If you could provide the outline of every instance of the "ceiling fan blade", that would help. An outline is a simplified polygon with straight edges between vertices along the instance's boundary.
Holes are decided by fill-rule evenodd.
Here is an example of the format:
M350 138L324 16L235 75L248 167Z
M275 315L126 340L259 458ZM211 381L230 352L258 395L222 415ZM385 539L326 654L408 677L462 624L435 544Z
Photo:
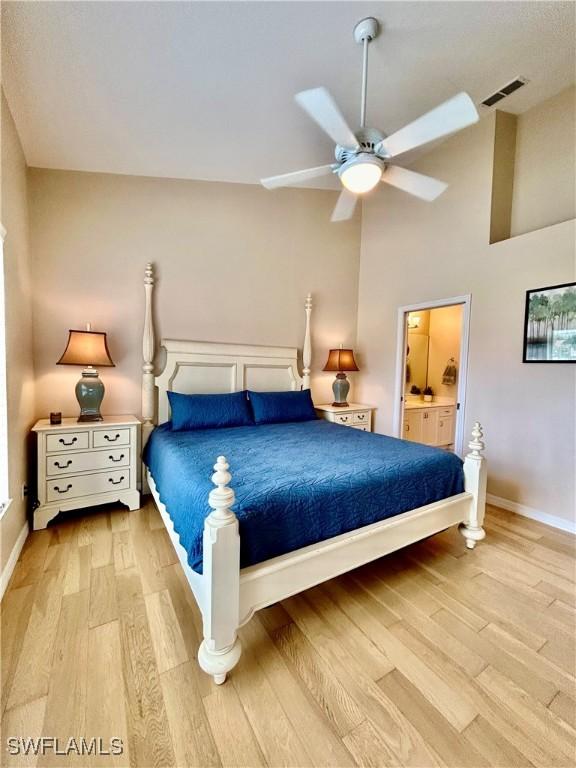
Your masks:
M295 100L322 129L330 136L335 143L347 148L354 149L358 148L359 144L353 132L348 125L336 103L327 89L321 87L296 93Z
M478 121L479 116L475 106L468 94L462 92L422 116L381 141L375 148L377 153L382 152L389 157L394 157L442 137L458 131Z
M356 207L358 196L346 189L342 189L332 214L331 219L332 222L341 221L349 219L353 216Z
M408 193L427 201L433 201L447 189L448 184L439 180L433 178L401 167L393 166L389 166L384 173L382 177L382 182L387 183Z
M270 189L292 185L331 173L333 168L333 164L320 166L261 179L261 183L265 188Z

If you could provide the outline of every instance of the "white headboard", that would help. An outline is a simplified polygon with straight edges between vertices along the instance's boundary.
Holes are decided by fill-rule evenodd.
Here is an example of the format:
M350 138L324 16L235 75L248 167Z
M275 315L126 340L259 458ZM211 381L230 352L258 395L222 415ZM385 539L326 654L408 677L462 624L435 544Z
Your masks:
M175 391L182 393L226 393L249 389L257 391L272 391L299 390L302 385L297 366L297 348L271 347L175 340L166 339L161 342L166 351L166 366L155 382L158 393L158 424L167 421L169 417L169 407L166 392Z
M144 280L146 299L143 344L142 416L143 420L143 445L151 431L157 414L157 424L169 420L169 405L166 393L170 391L185 393L224 393L250 389L256 391L277 391L306 389L310 387L311 344L310 331L310 321L312 305L311 294L307 296L305 304L306 322L303 349L303 376L299 375L297 364L297 348L290 348L166 339L161 341L161 346L165 351L166 359L163 371L155 378L153 366L155 343L152 315L152 293L154 282L152 265L147 263Z

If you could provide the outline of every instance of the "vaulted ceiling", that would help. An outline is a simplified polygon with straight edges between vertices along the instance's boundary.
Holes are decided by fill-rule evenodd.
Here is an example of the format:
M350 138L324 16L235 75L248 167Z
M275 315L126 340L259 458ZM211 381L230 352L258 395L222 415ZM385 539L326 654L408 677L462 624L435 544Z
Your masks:
M531 82L498 106L518 114L565 88L574 80L575 4L570 2L28 2L2 3L2 81L30 166L143 175L253 183L265 176L332 161L332 144L298 107L292 98L297 91L324 84L334 95L353 127L358 123L361 51L352 38L353 24L365 15L375 15L385 28L370 50L368 122L390 133L460 90L467 90L477 103L516 77L524 76Z

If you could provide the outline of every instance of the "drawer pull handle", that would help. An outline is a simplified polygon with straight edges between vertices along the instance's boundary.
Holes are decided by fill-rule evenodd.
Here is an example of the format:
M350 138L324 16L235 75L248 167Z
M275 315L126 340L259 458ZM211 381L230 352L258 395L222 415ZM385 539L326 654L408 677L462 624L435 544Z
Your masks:
M109 478L109 482L114 485L116 485L121 483L125 480L124 476L122 476L117 480L112 479L114 478Z
M365 414L358 414L357 417L360 421L365 419Z
M69 459L65 465L62 465L57 461L54 462L55 466L56 467L60 469L65 469L69 467L73 462Z
M71 446L75 443L76 443L78 438L74 436L70 442L66 442L63 438L60 438L59 441L62 445L67 446Z
M115 463L117 463L123 460L124 458L124 454L121 454L118 458L114 458L111 454L109 457L109 460Z
M67 493L73 487L72 484L68 484L66 488L62 490L57 486L54 486L54 490L59 493L62 494Z
M440 422L439 426L442 427L443 425L443 421L440 421Z
M104 439L110 442L114 442L120 438L120 434L119 433L115 433L117 434L113 437L111 437L107 434L104 435Z
M348 421L348 417L347 416L343 416L341 417L340 417L342 422L346 422Z
M410 431L410 427L409 424L406 424L405 427L406 432L409 432Z

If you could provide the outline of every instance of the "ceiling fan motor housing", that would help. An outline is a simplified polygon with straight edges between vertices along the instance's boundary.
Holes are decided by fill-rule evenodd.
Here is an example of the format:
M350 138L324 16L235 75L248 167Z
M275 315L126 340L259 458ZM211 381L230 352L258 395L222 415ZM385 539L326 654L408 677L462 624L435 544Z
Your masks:
M338 163L343 163L360 153L376 154L376 147L387 135L378 130L373 128L365 128L356 132L356 137L360 146L356 149L352 149L338 145L335 146L335 158ZM382 159L382 155L377 155Z

